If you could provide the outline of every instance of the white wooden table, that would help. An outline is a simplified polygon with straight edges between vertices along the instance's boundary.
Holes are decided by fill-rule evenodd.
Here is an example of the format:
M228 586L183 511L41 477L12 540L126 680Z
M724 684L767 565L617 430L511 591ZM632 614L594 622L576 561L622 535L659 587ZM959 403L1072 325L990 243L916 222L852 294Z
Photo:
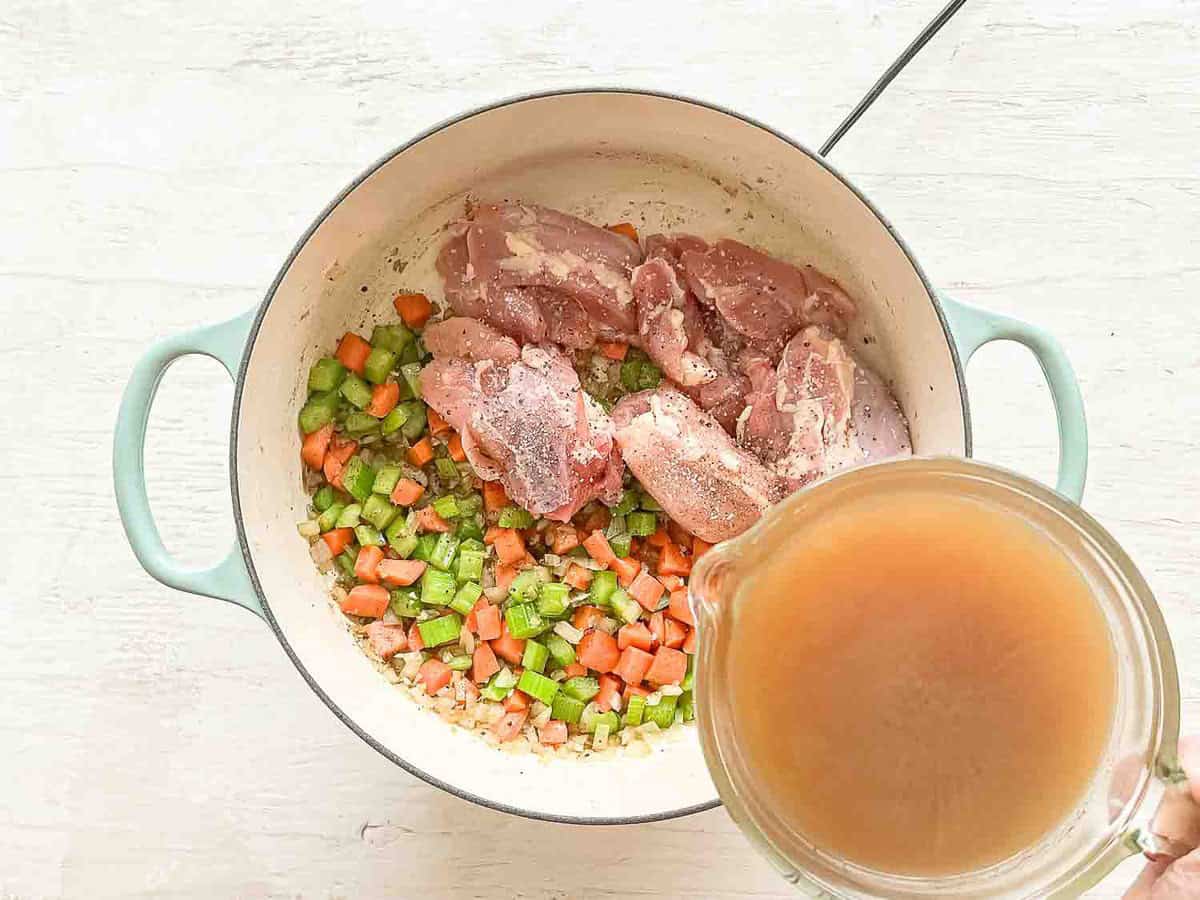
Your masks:
M577 829L507 818L439 793L386 762L344 728L305 687L267 628L242 610L165 590L140 571L118 525L109 474L110 432L125 376L149 342L255 305L296 237L333 194L373 159L421 128L469 106L521 91L587 84L650 86L702 96L745 111L817 145L941 0L779 2L355 2L340 0L223 4L6 1L0 11L0 381L3 385L0 548L0 896L790 897L783 883L751 852L722 811L646 827ZM1185 680L1187 724L1200 728L1200 523L1196 449L1200 440L1200 166L1200 8L1188 0L1122 3L973 0L835 151L834 158L894 220L935 281L959 297L1042 323L1065 341L1081 377L1092 425L1092 473L1086 503L1140 561L1168 615ZM148 457L153 501L170 546L194 563L216 559L232 535L225 466L230 386L215 364L187 359L170 372L154 413ZM1033 362L1014 347L987 348L969 371L979 455L1048 478L1055 459L1050 403ZM1116 898L1132 873L1128 866L1095 895Z

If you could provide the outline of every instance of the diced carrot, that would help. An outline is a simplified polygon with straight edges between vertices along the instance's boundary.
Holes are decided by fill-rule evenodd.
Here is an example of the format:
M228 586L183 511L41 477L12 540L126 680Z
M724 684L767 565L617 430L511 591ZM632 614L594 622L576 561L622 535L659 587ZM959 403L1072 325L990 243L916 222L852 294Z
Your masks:
M565 722L558 720L550 720L543 726L538 731L539 742L543 745L548 746L555 746L563 744L568 740L568 728Z
M484 501L485 510L492 512L498 511L512 504L501 482L497 481L484 481L482 490Z
M347 368L361 376L364 372L366 360L372 350L370 344L360 336L351 332L347 332L340 341L335 352L336 358Z
M301 457L303 462L310 468L318 471L322 470L329 445L334 433L334 427L331 422L305 436L302 443Z
M493 543L499 561L504 564L513 564L524 560L526 553L525 543L520 533L513 529L502 529L494 536Z
M692 562L675 543L669 543L662 547L658 560L657 571L662 574L685 576L691 574Z
M426 562L413 559L384 559L377 565L377 573L380 580L387 584L395 586L406 586L414 584L423 574L427 566Z
M444 533L454 531L454 526L445 520L432 505L417 510L415 524L418 531Z
M645 680L654 687L666 684L679 684L686 674L687 662L685 654L676 649L669 648L664 646L659 648L654 655L654 659L645 676Z
M666 637L665 616L661 611L652 614L649 619L649 629L657 644L661 644L665 642Z
M625 359L629 349L628 344L621 342L598 342L597 345L603 355L607 358L612 360L621 361Z
M551 527L548 531L550 538L550 544L552 552L559 555L565 554L581 543L574 528L569 523L563 523Z
M622 651L617 664L613 671L624 681L631 684L639 684L645 677L654 659L651 654L637 647L631 646Z
M600 711L605 712L611 710L619 697L624 686L621 679L612 674L600 675L599 682L599 691L594 699Z
M480 610L489 605L486 597L480 596L469 613L464 617L464 626L470 631L474 633L478 633L478 622L477 615Z
M666 575L658 574L658 579L669 593L685 586L684 579L676 575Z
M577 661L581 664L600 673L610 672L619 660L620 654L616 641L612 636L598 630L593 629L585 633L576 648Z
M371 400L365 411L369 414L378 418L383 418L395 408L399 401L400 391L398 383L394 382L387 382L373 386Z
M379 546L369 545L361 547L357 555L354 570L355 576L361 581L374 583L379 581L378 567L384 556L383 550Z
M600 620L604 618L604 611L598 607L590 605L584 605L575 609L572 620L573 626L582 631L595 627Z
M432 658L425 661L418 670L415 680L416 683L424 684L426 692L431 695L442 689L450 682L452 670L447 665L437 658Z
M607 230L623 235L636 243L639 240L637 228L631 223L627 222L622 222L612 225L606 226Z
M521 561L517 562L515 565L518 570L522 570L537 566L539 561L530 553L527 550Z
M611 566L616 557L605 535L599 530L595 530L583 541L583 545L591 557L605 566Z
M491 641L492 650L501 658L513 665L520 665L525 647L525 640L514 638L508 629L507 622L503 622L501 626L501 632L499 637Z
M590 585L592 579L592 575L591 571L576 563L572 563L562 577L563 581L576 590L586 590Z
M516 566L512 564L498 564L495 568L495 577L497 586L507 592L519 571Z
M567 678L587 675L587 667L577 662L574 662L564 667L564 674Z
M342 473L346 464L353 455L358 446L357 441L341 441L335 436L328 447L323 464L323 470L326 480L337 488L342 489Z
M661 548L670 542L670 538L665 528L661 526L653 533L646 538L646 543L652 547Z
M693 560L699 560L714 545L698 537L694 537L692 544Z
M323 534L322 538L325 542L334 556L340 554L354 540L354 533L352 528L336 528Z
M419 328L423 327L432 314L432 305L425 295L421 293L400 293L394 299L393 304L396 310L406 325L412 328Z
M425 646L416 622L414 621L409 631L408 638L410 651L423 650Z
M484 608L478 608L475 612L478 635L481 640L490 641L501 637L502 633L500 607L487 603Z
M589 533L597 530L602 531L607 528L611 521L611 513L607 507L597 504L584 520L582 526L585 532Z
M483 540L486 545L490 545L494 543L497 536L504 532L506 530L497 525L491 525L486 529Z
M690 629L685 625L675 619L668 616L665 619L665 638L662 643L667 647L674 649L679 649L684 645Z
M486 641L480 641L474 649L472 662L471 679L475 682L484 683L494 674L499 671L500 667L493 650Z
M694 617L688 601L688 593L686 588L680 588L671 592L668 608L669 615L678 620L689 625L694 625Z
M447 442L448 452L452 460L456 462L463 462L467 459L460 434L456 432L451 434Z
M624 625L617 631L617 640L619 649L623 650L631 646L646 651L650 650L654 640L653 636L645 624L640 621Z
M439 436L451 430L450 425L434 408L430 407L427 410L427 420L430 433L435 436Z
M698 629L692 626L681 648L686 654L696 654L698 635Z
M630 558L625 558L615 557L609 564L609 568L615 571L622 586L627 588L630 587L641 569L641 565L637 560Z
M390 496L391 502L403 506L411 506L423 496L425 488L419 483L412 479L402 477L397 483Z
M387 610L390 597L387 589L377 585L369 584L354 587L340 605L341 610L348 614L374 618L381 618Z
M673 520L668 520L667 529L669 535L674 542L682 547L688 547L692 545L694 539L693 535L679 524Z
M657 608L659 601L665 590L664 586L645 569L638 573L629 586L628 593L649 611L653 611Z
M521 731L528 716L528 709L516 712L508 712L492 726L492 733L502 742L506 742L518 736Z
M503 701L503 708L508 712L516 712L529 709L531 702L529 696L519 690L514 689Z
M434 450L430 438L426 435L410 447L406 454L406 459L413 465L419 468L424 466L434 458Z
M368 625L366 629L366 634L372 650L384 661L391 659L395 654L406 650L408 646L406 631L403 625L389 625L378 619Z

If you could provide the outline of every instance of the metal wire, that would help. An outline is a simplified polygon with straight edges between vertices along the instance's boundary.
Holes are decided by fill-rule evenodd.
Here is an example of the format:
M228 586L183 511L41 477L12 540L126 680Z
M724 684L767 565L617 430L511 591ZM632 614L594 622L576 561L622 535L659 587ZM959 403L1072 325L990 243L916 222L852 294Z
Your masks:
M917 36L883 74L849 114L838 126L818 151L823 156L829 153L903 69L954 15L965 4L966 0L951 0L941 11Z

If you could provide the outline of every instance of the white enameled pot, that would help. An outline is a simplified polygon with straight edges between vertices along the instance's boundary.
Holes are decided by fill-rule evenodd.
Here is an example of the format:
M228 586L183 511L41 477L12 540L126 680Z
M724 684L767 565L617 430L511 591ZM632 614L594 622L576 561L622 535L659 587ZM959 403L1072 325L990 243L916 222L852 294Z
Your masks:
M970 426L962 367L976 348L992 339L1012 339L1030 346L1043 366L1059 414L1060 491L1078 500L1086 466L1086 436L1079 393L1069 366L1054 339L1030 326L938 298L900 238L861 193L823 159L776 131L727 110L680 97L625 90L582 90L523 97L467 113L427 131L371 167L329 206L301 238L259 307L234 320L166 340L151 349L136 367L124 398L115 436L114 468L120 512L133 549L151 576L178 589L235 602L263 617L312 689L358 735L406 770L463 798L516 814L574 823L627 823L669 818L712 807L718 803L693 727L677 729L646 758L617 753L566 762L506 753L424 711L385 679L355 643L295 528L306 514L296 421L309 367L344 332L394 318L390 300L401 289L442 295L432 264L447 224L463 214L465 199L519 199L558 208L599 223L634 222L641 232L690 231L707 237L732 236L790 260L813 263L840 281L862 303L864 315L852 334L855 350L886 376L909 420L917 454L970 456ZM238 540L229 557L210 571L185 571L165 553L146 500L142 455L147 418L156 385L172 359L191 353L207 354L221 361L237 381L231 424L232 499Z

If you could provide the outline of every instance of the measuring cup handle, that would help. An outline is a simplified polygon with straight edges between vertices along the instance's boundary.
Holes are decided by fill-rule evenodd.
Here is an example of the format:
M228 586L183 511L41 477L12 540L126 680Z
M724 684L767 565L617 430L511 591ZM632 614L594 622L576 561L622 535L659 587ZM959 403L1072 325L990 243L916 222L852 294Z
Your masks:
M1185 856L1200 846L1200 770L1200 737L1189 737L1180 741L1180 750L1191 750L1191 778L1178 758L1181 754L1173 752L1168 756L1160 758L1156 767L1156 778L1161 790L1161 799L1149 813L1147 819L1130 830L1130 837L1137 849L1153 860L1169 860Z

